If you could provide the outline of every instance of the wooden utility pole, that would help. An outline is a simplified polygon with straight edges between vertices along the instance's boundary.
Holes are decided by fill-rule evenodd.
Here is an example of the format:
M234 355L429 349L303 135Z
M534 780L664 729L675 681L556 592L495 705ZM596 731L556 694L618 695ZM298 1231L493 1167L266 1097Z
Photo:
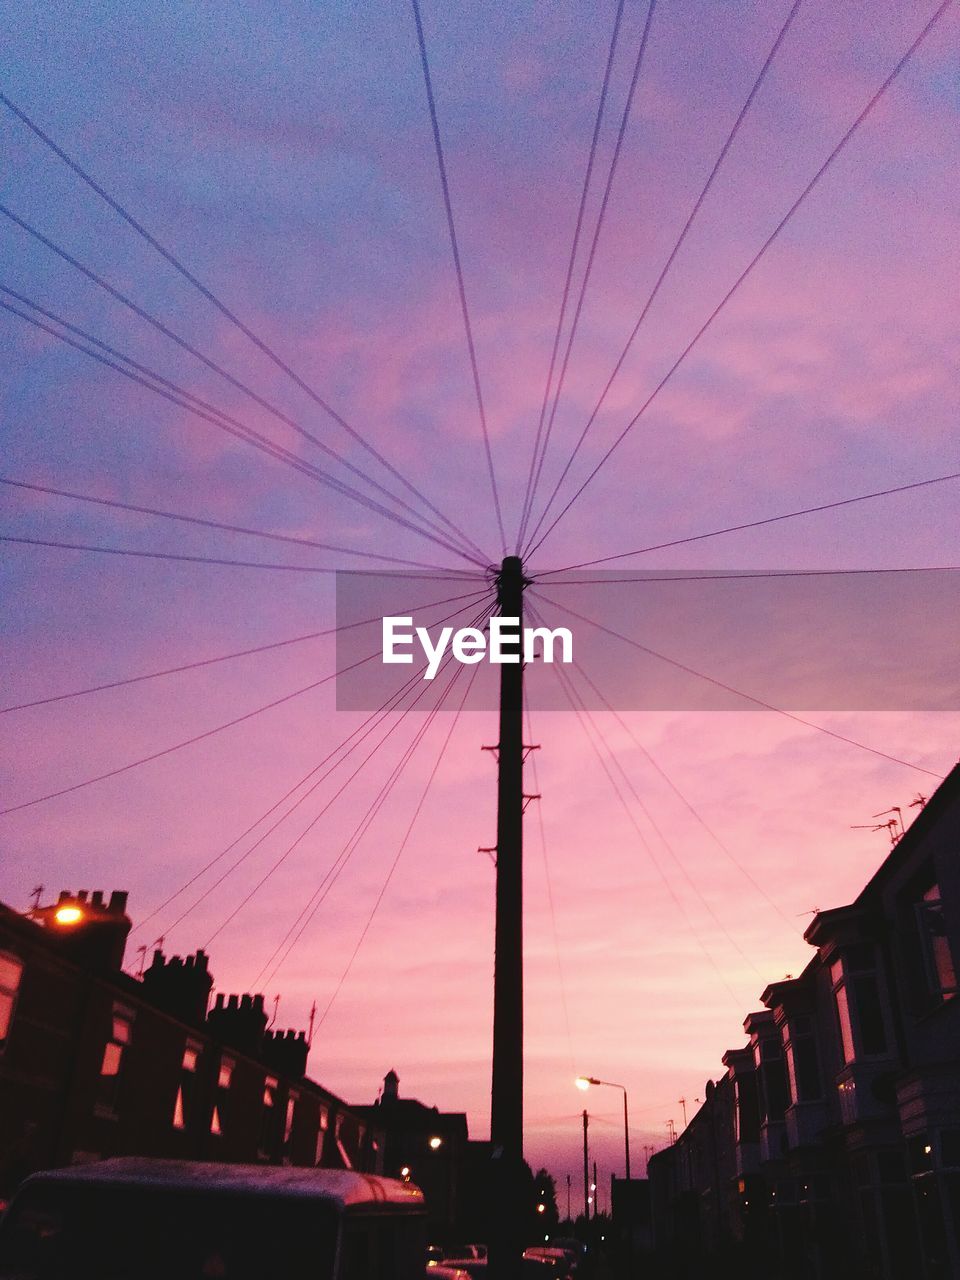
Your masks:
M589 1221L590 1214L589 1191L589 1160L588 1137L588 1114L585 1108L582 1115L583 1135L583 1174L584 1196L584 1217Z
M518 1280L525 1240L522 1205L523 1131L523 949L522 942L523 874L523 689L522 634L524 576L520 557L508 556L503 560L498 580L499 615L516 621L507 632L511 637L516 626L516 642L503 643L503 655L516 658L501 665L499 722L494 1005L491 1137L497 1208L490 1244L490 1280Z

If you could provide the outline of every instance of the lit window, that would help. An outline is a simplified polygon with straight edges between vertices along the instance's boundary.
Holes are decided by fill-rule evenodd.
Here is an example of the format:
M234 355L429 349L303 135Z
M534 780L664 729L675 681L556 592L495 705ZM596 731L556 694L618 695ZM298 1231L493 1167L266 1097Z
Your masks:
M853 1033L846 988L842 984L835 989L835 1002L840 1031L842 1053L844 1064L848 1064L852 1062L855 1056Z
M872 944L858 944L845 949L844 956L833 961L830 968L844 1064L849 1065L858 1056L875 1056L884 1054L888 1046L879 982L875 970L874 950Z
M321 1104L319 1108L318 1119L318 1128L315 1153L315 1164L319 1166L323 1161L326 1136L329 1124L329 1112L327 1106Z
M939 886L935 884L928 888L915 908L920 932L927 982L932 993L941 999L951 999L958 991L956 971L944 920Z
M287 1099L284 1124L283 1143L285 1148L288 1146L292 1133L298 1095L296 1092L291 1090Z
M211 1114L210 1131L213 1136L222 1136L223 1128L228 1111L229 1095L235 1063L230 1057L222 1056L220 1062L218 1073L216 1096Z
M354 1166L353 1161L343 1141L343 1125L344 1115L338 1112L335 1121L334 1135L338 1151L344 1167L349 1170L352 1170Z
M262 1097L262 1110L260 1139L258 1149L261 1158L269 1159L273 1154L277 1139L277 1127L278 1079L267 1076L264 1081Z
M22 962L8 954L0 954L0 1052L5 1047L13 1017L14 1009L23 969Z
M192 1116L195 1087L194 1082L202 1047L199 1043L188 1041L184 1049L181 1067L181 1075L176 1095L173 1120L173 1127L179 1130L185 1129Z
M121 1075L126 1052L132 1038L133 1012L115 1005L113 1012L111 1026L111 1035L105 1045L101 1066L97 1100L97 1109L100 1114L114 1115L118 1101Z
M817 1047L812 1020L805 1016L794 1016L783 1028L784 1045L792 1102L806 1102L818 1100L821 1096L821 1088Z

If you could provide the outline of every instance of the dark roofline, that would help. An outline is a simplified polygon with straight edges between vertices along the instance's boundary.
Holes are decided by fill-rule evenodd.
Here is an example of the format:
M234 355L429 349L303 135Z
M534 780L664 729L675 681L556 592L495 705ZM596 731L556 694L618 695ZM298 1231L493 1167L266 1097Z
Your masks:
M340 1112L351 1113L361 1120L357 1109L308 1076L295 1077L259 1057L235 1048L222 1040L208 1022L193 1023L187 1022L154 1003L140 981L121 969L102 972L91 970L64 955L47 928L5 903L0 902L0 924L9 925L22 934L27 942L37 945L56 966L78 975L84 980L129 1001L142 1005L159 1018L180 1028L187 1038L204 1038L231 1058L242 1059L269 1075L278 1077L294 1089L311 1091Z
M951 806L960 801L960 764L956 764L933 793L899 841L895 844L873 874L860 891L852 903L818 912L812 919L803 936L810 945L817 946L816 936L825 928L842 922L845 915L852 918L869 907L873 898L885 882L915 851L916 846L924 840L947 813Z
M955 803L960 802L960 762L949 772L927 801L903 836L893 848L854 900L854 905L863 905L865 899L873 894L887 877L891 875L918 842L923 840L945 815L948 809Z

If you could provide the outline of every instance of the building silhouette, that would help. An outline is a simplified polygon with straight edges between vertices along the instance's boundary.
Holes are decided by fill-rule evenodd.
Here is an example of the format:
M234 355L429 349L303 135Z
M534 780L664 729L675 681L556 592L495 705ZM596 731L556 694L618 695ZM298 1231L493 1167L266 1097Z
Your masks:
M213 980L204 951L182 958L157 952L139 980L121 969L130 920L126 912L126 893L61 893L58 900L24 915L0 904L0 1197L7 1197L22 1178L34 1170L115 1155L128 1155L381 1170L381 1140L374 1124L306 1075L308 1045L303 1031L268 1029L262 994L218 994L209 1008Z
M960 765L933 794L853 904L817 912L803 936L815 951L801 975L768 985L744 1023L748 1043L723 1054L724 1075L707 1083L704 1103L675 1143L651 1158L649 1167L656 1248L677 1275L700 1274L704 1260L736 1262L741 1275L944 1280L960 1276L960 966Z

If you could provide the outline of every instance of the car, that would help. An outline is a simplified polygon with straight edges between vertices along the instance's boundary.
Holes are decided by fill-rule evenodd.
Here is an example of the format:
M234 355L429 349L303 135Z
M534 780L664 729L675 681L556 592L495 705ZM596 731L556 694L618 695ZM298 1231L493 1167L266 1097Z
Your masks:
M524 1251L523 1256L525 1263L530 1264L528 1268L531 1274L541 1275L545 1280L549 1277L558 1280L568 1280L572 1273L570 1268L569 1261L563 1250L540 1247L532 1247ZM535 1267L540 1269L535 1271Z
M576 1268L576 1260L572 1252L562 1247L555 1246L539 1246L531 1247L524 1251L524 1258L544 1262L552 1267L554 1275L565 1280L575 1274Z
M487 1258L487 1246L482 1244L468 1244L448 1246L444 1258L456 1258L482 1260Z
M425 1273L427 1280L470 1280L470 1273L457 1266L453 1266L442 1263L428 1263Z
M422 1192L410 1183L343 1170L213 1163L122 1157L33 1174L19 1187L0 1226L0 1280L212 1280L288 1280L293 1276L322 1280L364 1280L372 1274L383 1280L423 1280L426 1212Z

